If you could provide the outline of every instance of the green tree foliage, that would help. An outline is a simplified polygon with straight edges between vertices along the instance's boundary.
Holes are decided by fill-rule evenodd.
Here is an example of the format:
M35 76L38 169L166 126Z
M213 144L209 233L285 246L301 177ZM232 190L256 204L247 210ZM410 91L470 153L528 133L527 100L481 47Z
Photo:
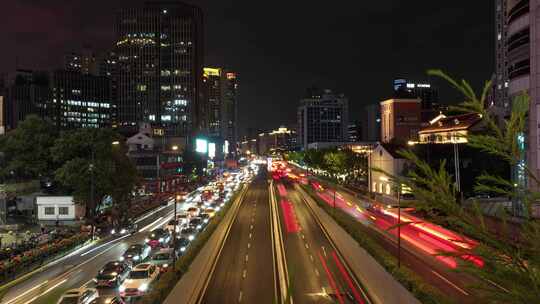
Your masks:
M0 149L4 154L4 165L0 170L0 174L7 178L15 178L20 180L33 179L49 174L52 170L52 159L50 153L50 149L53 145L57 134L53 125L46 121L34 115L30 115L15 129L4 136L0 142Z
M71 190L76 200L86 203L87 216L92 219L95 215L104 197L109 194L117 207L126 207L130 199L130 195L138 180L136 169L126 155L126 151L119 136L114 132L108 129L80 129L67 132L57 139L51 150L54 160L58 167L55 172L55 178L65 187Z
M346 181L352 181L357 180L366 175L367 169L367 160L366 156L355 152L349 149L338 149L332 148L330 149L310 149L306 151L294 152L290 152L286 154L285 158L290 161L301 164L304 164L311 168L316 169L323 170L329 173L334 178L339 175L346 175Z
M507 220L514 215L511 210L500 208L496 216L499 223L497 231L489 229L478 203L474 203L472 207L461 204L457 198L453 176L446 171L444 161L437 167L432 167L425 161L410 151L399 152L414 166L406 178L392 177L400 183L404 183L411 187L416 197L416 207L428 213L431 219L438 223L448 225L459 232L472 237L480 243L473 249L464 249L454 255L460 256L475 255L481 257L485 263L483 267L477 267L468 262L459 269L468 272L479 278L478 288L487 294L486 303L540 303L540 223L531 217L534 205L540 196L540 192L530 189L538 189L540 182L527 165L523 164L519 138L526 130L526 125L529 102L527 95L522 95L514 99L511 115L500 128L496 120L487 110L485 103L490 83L487 82L480 96L476 95L469 84L464 80L457 82L439 70L435 70L428 73L443 78L464 95L465 101L454 109L456 111L477 113L482 116L486 129L480 133L467 135L468 144L486 153L499 157L514 167L519 166L528 177L529 187L523 183L507 180L498 176L484 174L478 177L475 191L496 193L505 195L512 199L514 206L519 206L521 227L519 238L512 234Z

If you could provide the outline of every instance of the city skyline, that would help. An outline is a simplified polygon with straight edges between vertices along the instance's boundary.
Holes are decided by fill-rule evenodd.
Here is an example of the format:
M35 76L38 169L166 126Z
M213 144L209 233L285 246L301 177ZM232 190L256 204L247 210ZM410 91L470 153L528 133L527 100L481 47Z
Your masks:
M280 10L280 3L266 9L265 15L257 14L258 6L245 0L228 4L210 1L184 2L201 6L205 15L206 54L204 62L205 66L219 66L237 71L243 83L239 106L239 133L243 136L248 128L270 130L282 124L293 124L296 120L296 107L306 88L315 85L341 92L349 97L351 105L351 119L358 117L365 105L377 103L390 97L393 78L400 77L420 81L428 79L424 71L429 68L441 68L458 77L469 79L477 88L490 78L493 71L493 3L468 3L465 10L455 3L415 3L399 4L395 1L364 4L343 3L329 8L316 4L305 7L300 3L287 6L287 11ZM91 3L58 2L53 4L34 1L6 1L4 7L13 13L3 19L5 31L0 33L2 40L7 42L0 53L0 72L14 71L16 62L20 68L40 70L60 68L65 53L79 50L88 43L98 52L107 51L114 40L114 16L119 9L141 4L145 1L95 1ZM440 93L442 103L453 103L460 101L450 89L443 87ZM10 16L25 16L35 22L25 24ZM433 36L442 38L438 45L428 45ZM455 30L454 22L458 17L464 30ZM280 23L273 22L276 15L280 16ZM49 52L34 52L45 47ZM376 55L380 60L368 60ZM280 81L285 74L288 81ZM367 89L358 90L359 84ZM385 22L391 18L397 22Z

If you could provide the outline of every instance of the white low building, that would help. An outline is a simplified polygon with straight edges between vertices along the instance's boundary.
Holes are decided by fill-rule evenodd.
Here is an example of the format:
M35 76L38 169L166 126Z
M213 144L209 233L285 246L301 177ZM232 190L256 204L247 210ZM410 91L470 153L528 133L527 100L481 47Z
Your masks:
M75 203L72 196L36 196L37 216L38 221L43 222L54 222L67 223L82 220L84 217L85 210L84 206Z

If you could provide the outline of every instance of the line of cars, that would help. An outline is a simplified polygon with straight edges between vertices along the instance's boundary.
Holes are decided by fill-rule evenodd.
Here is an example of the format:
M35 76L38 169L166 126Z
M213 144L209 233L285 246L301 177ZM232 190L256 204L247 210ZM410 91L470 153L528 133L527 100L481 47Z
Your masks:
M95 287L83 287L67 291L58 302L58 304L123 304L126 298L136 298L145 295L157 280L160 274L171 268L176 257L181 256L189 247L198 234L205 229L209 222L231 197L233 191L238 189L240 183L248 180L243 174L241 175L233 175L218 182L212 182L207 186L197 190L195 194L185 199L185 208L167 223L164 228L158 228L151 231L142 243L133 244L128 247L119 259L105 264L93 280ZM129 225L111 231L111 234L118 235L132 234L137 232L137 225ZM109 289L105 292L99 292L103 288Z

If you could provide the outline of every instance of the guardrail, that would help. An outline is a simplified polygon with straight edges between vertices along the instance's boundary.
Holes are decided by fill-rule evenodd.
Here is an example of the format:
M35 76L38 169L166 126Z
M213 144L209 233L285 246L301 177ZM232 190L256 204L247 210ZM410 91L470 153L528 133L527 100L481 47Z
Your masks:
M284 246L278 210L276 209L277 204L275 196L273 180L270 180L269 193L271 216L272 216L271 223L272 235L274 265L277 269L277 277L275 281L279 284L276 287L276 300L280 303L293 303L293 299L289 293L289 288L290 284L289 279L287 263ZM274 274L276 274L275 269Z

